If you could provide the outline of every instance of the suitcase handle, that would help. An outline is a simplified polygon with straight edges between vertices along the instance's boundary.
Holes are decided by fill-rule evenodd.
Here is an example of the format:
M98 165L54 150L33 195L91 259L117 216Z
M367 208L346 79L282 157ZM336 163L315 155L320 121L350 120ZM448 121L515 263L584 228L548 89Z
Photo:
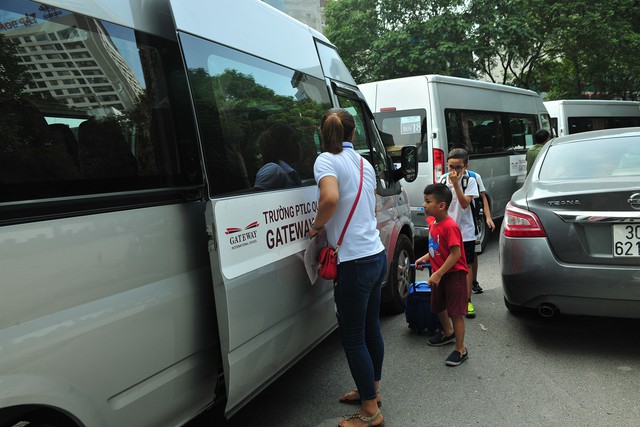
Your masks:
M431 264L429 263L425 264L409 264L410 268L415 268L421 270L422 270L425 268L427 268L431 273Z

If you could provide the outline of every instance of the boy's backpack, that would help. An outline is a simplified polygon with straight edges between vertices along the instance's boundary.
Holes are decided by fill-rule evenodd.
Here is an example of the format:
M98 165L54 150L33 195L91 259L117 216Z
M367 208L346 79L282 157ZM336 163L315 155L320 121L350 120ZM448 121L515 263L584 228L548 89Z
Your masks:
M476 234L479 234L480 231L479 226L482 208L483 208L483 202L479 192L479 197L474 197L471 204L472 213ZM469 177L476 179L476 173L472 171L467 170L468 175L466 174L462 176L460 181L463 192L465 192L468 185ZM447 182L448 172L441 177L440 182L441 183L446 185Z

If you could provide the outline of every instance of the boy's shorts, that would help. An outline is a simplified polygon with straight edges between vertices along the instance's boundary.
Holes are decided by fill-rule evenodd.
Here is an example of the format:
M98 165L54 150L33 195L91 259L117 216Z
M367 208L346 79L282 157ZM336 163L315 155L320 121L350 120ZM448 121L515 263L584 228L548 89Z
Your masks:
M441 312L446 309L449 317L459 317L467 314L468 302L468 292L466 278L467 272L463 271L447 272L442 278L438 286L431 286L431 308L432 312L437 313Z
M475 241L467 241L463 243L464 246L464 250L467 264L468 265L474 264L475 248Z

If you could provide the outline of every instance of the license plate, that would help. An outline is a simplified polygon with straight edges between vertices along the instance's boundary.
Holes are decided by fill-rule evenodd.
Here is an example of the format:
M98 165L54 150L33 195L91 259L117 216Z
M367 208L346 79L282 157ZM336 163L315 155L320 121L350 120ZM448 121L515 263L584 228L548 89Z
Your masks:
M640 224L616 224L612 226L613 242L613 257L640 257Z

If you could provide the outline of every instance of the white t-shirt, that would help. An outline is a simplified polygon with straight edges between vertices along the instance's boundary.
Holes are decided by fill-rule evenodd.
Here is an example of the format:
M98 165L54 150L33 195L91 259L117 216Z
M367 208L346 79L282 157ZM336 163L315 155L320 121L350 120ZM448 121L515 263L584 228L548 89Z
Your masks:
M474 172L476 181L477 181L478 190L480 194L484 192L486 192L486 190L483 184L482 180L481 175L476 172ZM468 170L464 173L467 173L468 175Z
M463 242L474 241L476 240L476 232L473 217L473 212L471 203L463 210L458 200L454 189L448 178L448 173L444 175L446 178L446 184L450 189L453 195L451 204L448 210L449 215L453 218L460 228L462 234ZM465 196L479 197L478 186L476 179L468 175L465 170L465 176L467 176L468 180L467 186L464 192Z
M329 244L335 246L341 234L357 195L360 179L360 156L349 142L343 142L343 151L337 154L325 152L320 154L317 158L314 165L314 176L317 183L326 176L337 177L339 190L339 202L335 213L325 225L325 230ZM377 254L384 250L384 246L380 240L375 213L376 200L375 196L376 182L375 171L369 162L364 158L364 167L363 184L359 201L350 222L338 252L338 262L343 262L358 259Z

